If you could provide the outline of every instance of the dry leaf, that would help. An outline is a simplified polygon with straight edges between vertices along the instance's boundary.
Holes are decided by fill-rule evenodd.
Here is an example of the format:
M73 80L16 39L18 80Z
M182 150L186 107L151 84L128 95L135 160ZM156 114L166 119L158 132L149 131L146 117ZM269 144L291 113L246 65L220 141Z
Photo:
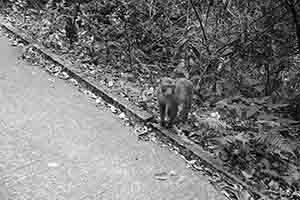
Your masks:
M48 162L48 167L55 168L59 166L59 164L54 162L50 162L49 164Z
M72 78L68 80L76 86L78 85L78 81Z
M177 175L176 171L172 170L169 172L170 177L171 176L176 176Z
M62 79L68 79L70 77L66 72L62 72L60 73L59 73L58 77Z
M117 114L117 108L115 106L111 105L110 108L111 112L115 114L116 112Z
M124 112L123 112L119 114L119 118L121 119L125 119L126 117L126 116Z
M96 100L97 105L98 104L103 102L102 98L100 97L99 96Z
M97 95L91 92L90 97L93 99L97 99Z
M191 165L195 164L197 161L198 160L192 160L188 161L188 159L186 162Z
M108 87L112 87L114 84L114 82L113 81L109 81L108 83Z
M193 144L193 143L188 137L183 134L181 134L180 137L184 143L189 144Z
M56 82L55 81L55 79L51 78L47 79L52 83Z
M125 122L124 125L126 126L130 126L131 124L131 122L129 120Z
M180 176L176 182L178 184L180 184L184 182L185 180L185 176Z
M252 200L253 199L251 195L250 195L248 191L244 190L242 190L239 194L240 200Z
M154 175L157 180L167 180L169 176L168 177L168 173L164 172L160 173L158 173Z

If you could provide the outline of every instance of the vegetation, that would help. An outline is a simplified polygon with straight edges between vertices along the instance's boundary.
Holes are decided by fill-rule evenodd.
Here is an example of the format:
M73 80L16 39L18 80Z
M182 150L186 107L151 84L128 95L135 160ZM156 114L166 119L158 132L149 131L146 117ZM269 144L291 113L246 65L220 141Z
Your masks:
M187 130L187 136L206 150L219 157L230 170L250 183L279 193L281 199L295 198L296 192L300 190L300 122L300 0L254 0L250 1L234 0L171 0L48 0L41 1L29 0L2 0L2 13L6 13L11 22L30 33L32 37L47 47L51 48L67 58L80 63L78 69L104 84L110 85L120 94L152 113L159 113L155 102L154 89L157 80L164 76L176 77L176 74L180 73L193 80L197 91L193 107L194 112Z

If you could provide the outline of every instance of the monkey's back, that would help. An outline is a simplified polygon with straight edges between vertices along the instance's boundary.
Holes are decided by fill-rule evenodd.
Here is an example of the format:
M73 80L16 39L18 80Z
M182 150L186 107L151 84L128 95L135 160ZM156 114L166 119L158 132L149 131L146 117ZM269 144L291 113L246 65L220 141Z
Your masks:
M182 103L186 101L191 101L193 94L193 85L191 81L185 78L180 78L176 80L175 95L177 97L177 101L180 103Z

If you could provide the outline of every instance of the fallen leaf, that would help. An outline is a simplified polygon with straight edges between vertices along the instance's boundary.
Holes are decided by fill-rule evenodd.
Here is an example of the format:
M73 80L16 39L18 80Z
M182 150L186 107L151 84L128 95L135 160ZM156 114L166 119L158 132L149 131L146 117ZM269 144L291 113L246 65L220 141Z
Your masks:
M59 164L54 162L50 162L49 164L48 162L48 167L50 167L55 168L59 166Z
M220 119L220 116L218 112L214 112L209 115L212 117L218 119Z
M297 191L293 192L293 194L292 195L300 198L300 191Z
M87 65L87 68L90 70L94 70L95 68L95 67L91 65Z
M269 187L275 191L279 190L279 183L277 181L271 180L268 185Z
M230 194L226 191L224 190L221 191L221 192L225 197L226 195L227 199L232 199Z
M93 93L91 93L90 96L92 99L96 99L97 97L97 95Z
M191 160L186 162L191 165L192 165L196 163L198 161L196 160Z
M68 79L70 77L66 72L62 72L60 73L59 73L58 77L62 79Z
M114 85L113 81L109 81L108 83L108 87L112 87Z
M53 83L55 82L55 79L51 78L48 79L48 80Z
M51 72L54 73L59 72L63 69L62 68L61 66L56 66L52 68Z
M185 176L180 176L176 182L178 184L180 184L184 182L185 180Z
M198 164L194 164L193 167L199 171L204 171L203 166Z
M126 117L126 116L124 112L123 112L119 114L119 118L121 119L125 119Z
M127 121L123 124L128 127L129 126L131 125L130 121Z
M182 134L181 136L180 134L180 137L185 144L193 144L193 142L186 136Z
M83 89L82 90L82 91L85 95L90 96L91 92L91 91Z
M24 47L25 46L24 43L20 42L18 43L18 47Z
M148 132L148 128L145 126L139 126L141 127L137 127L135 130L135 134L137 135L140 135Z
M136 78L134 74L130 73L123 73L122 71L121 76L121 77L129 81L133 81L132 82L136 81Z
M170 177L171 176L176 176L177 175L176 171L172 170L169 172Z
M103 102L102 98L100 97L99 96L96 100L97 105L98 104Z
M168 173L164 172L160 173L158 173L153 176L158 180L167 180L169 176L168 177Z
M105 85L105 81L104 80L100 80L98 83L101 85Z
M240 200L252 200L253 199L251 195L250 195L248 191L244 190L242 190L242 192L241 190L239 194Z
M18 44L18 42L17 41L13 41L11 44L11 46L17 46Z
M243 170L241 170L241 172L246 179L249 179L253 177L252 175Z
M110 108L111 112L115 114L116 112L117 114L117 108L115 106L111 105Z
M78 81L72 78L73 79L69 79L70 82L73 83L76 87L78 85Z

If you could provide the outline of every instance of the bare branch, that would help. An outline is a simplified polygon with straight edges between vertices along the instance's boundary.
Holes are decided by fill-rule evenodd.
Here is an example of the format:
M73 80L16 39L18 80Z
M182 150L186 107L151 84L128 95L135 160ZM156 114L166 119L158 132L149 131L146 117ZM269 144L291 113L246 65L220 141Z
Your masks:
M207 50L210 55L211 53L208 46L208 40L206 36L206 35L202 22L201 18L195 6L192 1L193 0L189 0L192 6L198 20L199 21L202 32L205 42L206 46L205 44Z
M289 3L289 0L285 0L286 5L291 12L295 26L296 35L298 43L298 49L300 52L300 24L297 18L297 12L295 8L296 4L293 5L290 1Z

